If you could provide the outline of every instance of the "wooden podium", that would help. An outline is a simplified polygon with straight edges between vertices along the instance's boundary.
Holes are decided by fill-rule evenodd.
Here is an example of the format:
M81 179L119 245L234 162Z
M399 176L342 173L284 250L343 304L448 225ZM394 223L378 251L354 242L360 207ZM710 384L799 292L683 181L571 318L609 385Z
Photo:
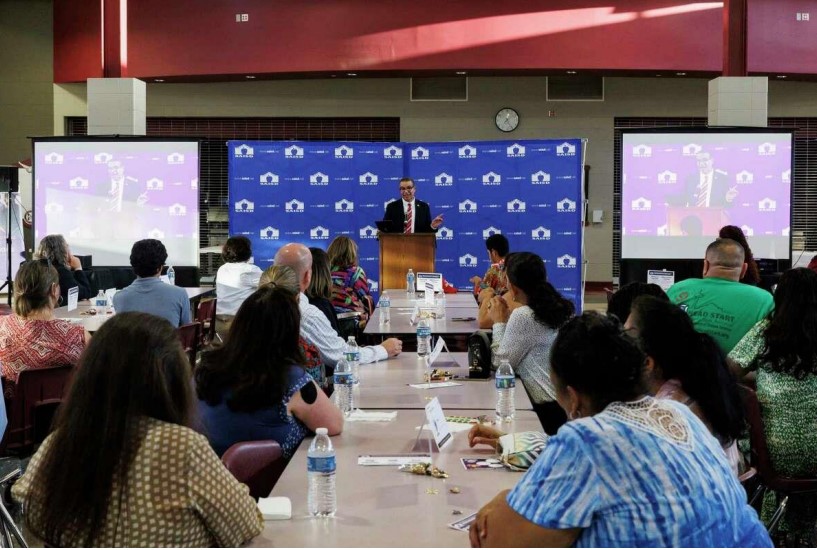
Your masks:
M718 235L720 228L729 223L729 217L723 208L719 207L668 207L667 214L668 235L673 236L687 235L692 236L700 235L711 236Z
M417 233L413 234L385 233L380 232L379 236L380 248L380 257L379 282L381 291L387 289L400 289L405 287L407 269L413 269L415 273L420 272L435 272L435 260L436 238L435 233Z

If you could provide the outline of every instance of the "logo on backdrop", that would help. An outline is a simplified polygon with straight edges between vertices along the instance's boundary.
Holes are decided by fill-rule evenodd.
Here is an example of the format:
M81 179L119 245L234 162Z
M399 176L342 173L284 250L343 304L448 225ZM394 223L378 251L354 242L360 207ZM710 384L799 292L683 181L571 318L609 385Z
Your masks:
M551 236L551 231L543 226L539 226L531 231L531 238L534 240L550 240Z
M354 203L346 199L344 199L335 202L335 211L343 213L354 213Z
M363 186L374 186L378 185L379 179L378 181L378 176L370 172L367 172L359 176L359 184Z
M440 227L437 233L436 240L453 240L454 233L451 229L444 227Z
M351 159L354 155L353 149L347 146L343 145L334 149L335 158Z
M741 229L746 236L753 236L754 234L753 228L752 228L747 225L743 225L742 227L741 225Z
M64 207L61 203L51 202L44 205L44 211L49 214L56 213L61 213L64 211Z
M112 160L113 158L111 154L105 153L99 153L94 156L94 164L106 164Z
M76 177L69 181L69 189L88 189L89 185L88 180L80 177Z
M279 176L271 172L267 172L267 173L260 175L259 180L261 185L271 186L275 186L279 184Z
M278 240L280 233L278 229L271 226L264 227L260 231L260 238L263 240Z
M253 158L254 154L254 149L246 144L242 144L234 148L234 158Z
M385 148L383 152L384 158L389 159L402 159L402 148L394 146L390 146Z
M485 229L482 231L483 239L487 239L491 236L497 234L501 234L501 230L492 226L488 227L490 228Z
M557 156L576 156L576 145L566 142L564 142L556 147Z
M526 210L526 203L518 199L513 199L507 203L507 211L513 213L524 213Z
M147 238L160 240L165 238L165 233L159 229L155 228L147 232Z
M762 156L772 156L776 154L776 145L768 142L764 142L758 146L758 154Z
M304 203L296 199L293 199L285 203L285 212L304 212Z
M537 185L546 185L550 183L551 177L549 173L540 170L540 171L536 172L531 175L531 180L532 184Z
M697 144L692 143L686 145L682 147L682 152L683 156L694 156L702 151L702 147Z
M359 237L362 239L377 239L377 228L370 225L367 225L359 230Z
M658 175L658 184L673 184L677 183L677 174L669 170L662 171Z
M375 293L379 291L379 282L375 280L371 279L368 281L370 293Z
M164 184L162 180L157 178L150 178L146 183L147 189L153 191L160 191L164 189Z
M506 154L508 158L520 158L525 157L526 148L522 145L515 143L506 148Z
M464 159L469 159L476 158L477 154L477 149L470 145L464 145L458 149L458 154L459 158Z
M569 198L565 198L557 202L557 212L576 212L576 202L569 199Z
M317 226L310 229L310 238L312 239L325 240L329 238L329 233L328 229L322 226Z
M471 254L467 254L459 257L459 263L460 267L475 267L477 264L477 258Z
M254 212L254 203L246 199L244 199L235 203L235 212L240 213L250 213Z
M782 172L781 176L783 183L790 183L791 181L791 170L789 169Z
M304 151L301 147L294 145L291 146L284 149L285 154L285 158L304 158Z
M411 158L421 160L429 160L429 153L428 149L422 147L418 147L411 150Z
M55 152L45 155L45 164L63 164L64 160L64 156Z
M187 211L186 206L179 203L175 203L168 208L168 214L171 216L187 216Z
M558 257L556 262L558 268L575 268L577 264L577 259L574 257L566 254Z
M477 205L473 200L467 199L459 203L459 212L464 213L477 213Z
M453 177L448 174L443 172L435 176L434 182L436 187L442 187L453 186Z
M482 176L482 181L483 185L496 186L501 185L501 176L492 171Z
M316 173L309 176L310 184L312 186L328 186L329 182L329 177L325 174L321 172Z
M736 176L736 183L741 184L748 184L753 183L754 176L751 172L744 170L737 173Z
M184 155L179 153L172 153L167 156L167 164L183 164L185 159Z
M192 178L191 181L190 186L191 184L191 189L198 189L198 178Z
M631 202L631 206L632 210L637 211L651 211L651 201L643 197L641 197L636 199Z
M648 158L652 156L652 147L642 144L633 147L632 152L633 157L640 158Z
M759 201L758 206L758 212L776 212L776 201L772 199L767 197Z

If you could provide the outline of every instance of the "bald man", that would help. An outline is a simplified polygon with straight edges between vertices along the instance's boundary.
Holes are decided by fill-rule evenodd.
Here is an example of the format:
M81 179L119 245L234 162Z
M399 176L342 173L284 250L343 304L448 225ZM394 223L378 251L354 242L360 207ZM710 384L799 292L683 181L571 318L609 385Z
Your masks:
M290 267L295 271L298 278L300 290L299 299L299 307L301 315L300 332L304 339L313 344L318 348L325 364L333 368L343 355L345 344L344 340L338 336L324 313L315 306L310 304L304 292L308 287L311 280L312 270L312 256L308 248L302 244L296 243L291 243L284 246L279 250L274 259L274 265L285 265ZM386 359L399 354L402 350L402 342L396 338L389 338L380 345L360 347L360 363L364 364Z
M729 353L741 338L759 321L766 317L773 308L773 298L768 292L760 288L738 282L747 270L743 247L738 243L730 239L717 239L708 246L705 257L702 279L687 279L672 286L667 293L673 303L677 304L689 314L696 329L713 337L725 353Z

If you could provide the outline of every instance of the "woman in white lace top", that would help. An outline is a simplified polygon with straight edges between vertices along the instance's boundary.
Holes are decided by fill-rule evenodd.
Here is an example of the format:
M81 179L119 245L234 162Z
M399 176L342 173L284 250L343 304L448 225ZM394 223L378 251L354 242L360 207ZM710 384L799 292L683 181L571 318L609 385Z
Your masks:
M507 255L505 262L509 286L516 301L522 305L511 312L505 299L499 296L492 298L488 308L493 321L492 357L496 367L500 358L507 358L516 373L520 377L546 433L553 435L565 421L565 415L556 402L555 390L550 379L550 350L559 328L574 314L574 304L559 294L547 280L546 268L541 257L529 252L520 252Z

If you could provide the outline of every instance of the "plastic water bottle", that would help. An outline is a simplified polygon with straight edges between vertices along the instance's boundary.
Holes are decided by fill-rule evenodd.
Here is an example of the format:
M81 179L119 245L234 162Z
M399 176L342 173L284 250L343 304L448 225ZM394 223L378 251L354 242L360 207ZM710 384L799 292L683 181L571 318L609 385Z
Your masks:
M326 517L334 516L337 508L335 481L336 467L335 453L326 428L316 428L316 435L309 448L307 456L308 478L308 509L311 516Z
M407 294L408 298L415 298L415 275L412 269L409 269L406 278L407 290Z
M379 319L381 324L386 324L390 323L390 298L387 292L385 290L380 297L379 303L380 315Z
M170 285L175 285L175 271L171 264L168 268L166 275Z
M359 383L360 350L358 345L354 336L349 336L345 348L345 358L351 369L355 384Z
M431 329L429 323L426 319L421 319L418 324L416 332L417 342L417 352L418 356L423 357L429 355L431 352Z
M351 366L344 357L336 364L334 372L334 391L333 395L335 403L345 416L350 414L354 409L353 387L354 383L354 377Z
M94 304L96 313L101 315L106 313L107 305L107 298L103 290L99 290L99 292L95 299Z
M496 372L495 378L495 382L497 394L496 409L496 416L501 421L510 421L514 419L515 413L515 403L514 399L515 387L515 374L508 360L503 358Z

